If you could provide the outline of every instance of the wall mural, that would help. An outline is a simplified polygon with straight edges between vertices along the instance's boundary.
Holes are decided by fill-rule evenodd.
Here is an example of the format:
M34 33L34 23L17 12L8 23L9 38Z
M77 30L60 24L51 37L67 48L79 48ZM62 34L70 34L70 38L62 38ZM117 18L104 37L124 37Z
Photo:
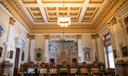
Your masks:
M77 43L78 42L70 41L63 41L59 40L61 41L57 40L59 41L51 41L49 44L49 57L50 61L55 63L57 65L70 65L68 64L72 65L73 63L77 63L78 50L77 46L78 48Z

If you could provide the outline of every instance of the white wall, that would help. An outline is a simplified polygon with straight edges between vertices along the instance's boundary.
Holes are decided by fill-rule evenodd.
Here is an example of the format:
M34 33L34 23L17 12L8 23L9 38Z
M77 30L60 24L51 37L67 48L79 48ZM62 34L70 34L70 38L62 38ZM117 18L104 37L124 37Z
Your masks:
M44 35L35 35L35 38L31 40L31 46L30 50L31 56L31 61L33 61L35 63L39 63L44 62L44 58L45 44L45 39ZM35 60L36 51L34 51L38 48L41 48L42 50L42 60L40 61Z
M124 23L124 17L125 19L128 15L128 11L125 11L126 12L124 13L124 11L122 11L121 12L117 13L114 17L110 18L106 23L104 23L103 27L104 25L103 29L99 30L98 34L99 34L103 41L105 40L103 38L105 34L110 33L111 35L111 39L112 49L115 50L116 50L117 58L115 58L115 62L119 61L117 60L121 60L125 61L123 62L128 61L128 57L123 57L121 47L126 46L128 47L128 35L127 35ZM116 20L116 22L112 22L114 21L111 19L115 18ZM125 14L122 14L120 13L122 12ZM120 9L123 10L123 9L124 8ZM104 47L106 46L101 46Z
M16 20L15 24L13 25L9 24L9 20L11 16L12 17L15 19L0 3L0 24L4 26L5 27L4 30L2 37L0 39L0 47L1 45L4 49L3 50L2 57L0 58L0 62L5 61L5 60L8 61L14 65L15 57L15 52L16 46L17 42L16 44L16 39L21 39L21 38L25 40L25 47L21 49L23 49L26 53L25 54L25 60L22 62L27 62L28 48L28 42L29 44L28 40L29 41L26 37L27 37L27 33L29 33L23 28L22 24L21 24ZM5 72L9 74L11 75L9 76L13 76L13 68L9 69L5 69ZM14 51L13 56L12 60L10 57L9 59L9 54L10 50ZM20 58L21 60L21 55ZM22 53L21 51L20 53Z
M97 52L96 43L95 39L92 39L92 38L91 34L87 34L89 35L82 35L80 41L81 39L81 45L80 43L81 49L78 49L82 51L79 51L79 56L81 56L81 60L83 61L80 61L80 63L85 62L88 64L92 64L95 60L96 50ZM90 50L90 60L89 61L85 60L85 56L84 51L88 51L87 50L86 48L89 48ZM85 49L86 50L84 50L84 49Z

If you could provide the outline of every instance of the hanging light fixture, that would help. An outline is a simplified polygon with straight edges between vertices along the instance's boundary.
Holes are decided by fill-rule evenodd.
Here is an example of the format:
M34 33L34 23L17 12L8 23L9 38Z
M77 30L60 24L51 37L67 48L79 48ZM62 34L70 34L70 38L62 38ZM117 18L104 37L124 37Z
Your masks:
M58 17L58 25L60 25L62 27L66 27L70 25L71 23L71 18L66 16L62 16L64 17Z
M68 27L71 23L71 17L67 16L62 16L58 17L58 21L57 19L58 25L60 25L62 27ZM64 0L63 1L63 9L64 7Z
M64 32L64 28L62 28L62 34L60 36L60 41L64 41L62 42L66 41Z

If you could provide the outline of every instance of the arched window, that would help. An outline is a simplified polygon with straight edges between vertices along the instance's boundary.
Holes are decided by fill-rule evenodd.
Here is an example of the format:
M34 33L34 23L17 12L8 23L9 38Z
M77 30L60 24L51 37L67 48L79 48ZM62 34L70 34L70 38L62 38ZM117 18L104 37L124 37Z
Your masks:
M107 59L106 57L107 61L107 64L108 68L115 68L115 65L113 51L111 41L111 37L110 33L107 33L104 37L105 39L105 43L106 53Z

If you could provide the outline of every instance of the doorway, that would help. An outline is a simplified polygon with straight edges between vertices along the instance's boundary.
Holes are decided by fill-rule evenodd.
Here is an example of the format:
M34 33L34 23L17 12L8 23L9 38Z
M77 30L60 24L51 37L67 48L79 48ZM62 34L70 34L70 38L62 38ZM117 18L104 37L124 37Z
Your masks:
M16 52L15 61L14 65L15 63L14 67L14 71L13 76L17 76L18 72L19 61L20 57L20 48L16 48Z

